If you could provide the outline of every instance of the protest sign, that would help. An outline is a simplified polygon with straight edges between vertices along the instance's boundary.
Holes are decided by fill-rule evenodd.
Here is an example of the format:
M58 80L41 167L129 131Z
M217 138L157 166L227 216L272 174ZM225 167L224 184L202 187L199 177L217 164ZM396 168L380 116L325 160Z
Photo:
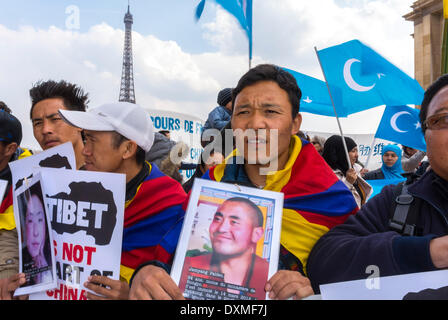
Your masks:
M42 168L41 172L44 185L46 205L51 222L53 235L56 265L57 283L56 289L30 295L30 299L71 300L86 300L86 289L83 285L90 275L98 275L107 276L115 280L119 279L123 230L125 195L125 175L121 174L58 169Z
M25 179L24 184L16 190L16 196L14 200L20 210L14 210L14 217L16 224L16 229L18 234L19 260L19 272L25 274L26 278L26 283L16 290L14 294L16 296L38 292L56 287L56 274L52 233L48 213L45 209L43 191L40 174L36 172L31 183L28 179Z
M171 276L183 292L184 296L189 299L212 300L228 299L251 300L263 300L267 298L264 286L268 279L277 271L279 254L281 222L283 203L283 194L275 192L200 179L196 179L193 186L184 222L172 268Z
M188 145L188 153L183 161L187 163L198 163L200 155L203 149L201 143L201 135L204 122L203 120L193 115L154 109L147 109L148 112L152 120L155 131L166 130L170 131L170 139L177 142L182 141ZM195 171L193 168L189 170L179 170L185 181L192 177Z
M402 300L408 293L416 293L426 289L437 289L443 287L448 286L448 270L442 270L401 275L382 277L379 276L380 269L376 266L372 265L366 269L366 279L320 285L320 288L322 300Z
M4 196L8 183L8 181L6 180L1 180L0 178L0 200L2 200Z
M15 190L23 184L24 178L31 179L35 171L42 167L71 169L76 170L76 162L72 142L67 142L34 155L18 160L10 162L9 165L11 170L13 190ZM15 206L13 210L17 210Z

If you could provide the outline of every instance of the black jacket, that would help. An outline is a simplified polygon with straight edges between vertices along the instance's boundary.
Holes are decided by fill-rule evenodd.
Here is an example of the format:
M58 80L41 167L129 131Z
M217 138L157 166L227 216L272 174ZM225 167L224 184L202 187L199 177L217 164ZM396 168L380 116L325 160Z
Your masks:
M322 237L315 245L309 257L307 270L314 289L318 291L321 284L361 279L365 279L368 275L365 269L370 265L377 265L381 271L381 276L388 276L401 274L436 270L430 256L429 243L433 238L448 235L448 183L430 170L408 188L409 193L419 199L419 214L416 225L422 229L418 236L403 236L389 228L389 221L392 215L395 202L394 190L395 186L386 186L382 192L367 202L356 215L349 217L345 223L335 227Z
M385 179L385 178L384 174L381 168L378 168L378 169L371 171L368 172L364 174L363 179L366 180L372 180Z

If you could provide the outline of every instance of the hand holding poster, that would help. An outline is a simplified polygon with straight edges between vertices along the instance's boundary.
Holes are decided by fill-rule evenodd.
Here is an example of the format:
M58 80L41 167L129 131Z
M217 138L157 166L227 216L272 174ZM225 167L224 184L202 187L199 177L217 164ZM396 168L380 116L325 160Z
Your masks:
M51 227L47 211L45 210L43 193L40 174L38 172L34 177L31 183L26 179L23 185L16 190L17 195L16 200L18 211L14 210L14 215L19 241L19 273L25 273L26 283L16 290L14 294L16 296L52 289L56 287L56 279L55 264L53 252L53 244Z
M283 203L283 194L279 193L200 179L196 179L191 194L171 273L173 279L179 286L186 298L193 299L224 299L263 300L267 298L264 287L268 279L277 271L280 242L281 219Z
M124 215L125 175L121 174L58 169L42 168L41 173L44 184L44 195L49 218L51 220L57 279L57 289L30 295L30 299L75 300L86 300L86 289L84 285L90 275L96 275L106 276L115 280L119 280Z

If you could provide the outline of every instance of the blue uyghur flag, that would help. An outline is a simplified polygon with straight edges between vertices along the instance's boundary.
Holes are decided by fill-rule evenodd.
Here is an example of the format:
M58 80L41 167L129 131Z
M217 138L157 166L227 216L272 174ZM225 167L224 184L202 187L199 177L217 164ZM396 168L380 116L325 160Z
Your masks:
M248 37L249 41L249 57L252 58L252 0L213 0L220 5L237 19L241 26L245 31ZM205 4L205 0L201 0L196 9L195 17L198 21L202 14Z
M340 112L350 114L382 105L400 105L411 104L420 105L423 99L424 90L417 81L409 76L369 47L358 40L353 40L345 43L318 51L318 55L320 59L324 73L331 87L339 87L341 90L341 98L340 105L336 105L338 112L341 104L344 108Z
M405 178L399 179L401 178L396 178L398 179L383 179L369 180L365 180L371 185L372 189L372 193L369 199L372 199L375 195L379 194L386 185L395 185L400 183L406 180Z
M302 93L302 97L300 103L300 112L306 112L319 115L330 116L334 117L335 115L334 111L328 91L328 89L325 82L290 69L282 68L294 76L300 89Z
M384 111L383 115L375 135L376 138L387 140L397 143L420 150L426 151L426 142L425 142L419 118L419 110L408 106L387 106Z

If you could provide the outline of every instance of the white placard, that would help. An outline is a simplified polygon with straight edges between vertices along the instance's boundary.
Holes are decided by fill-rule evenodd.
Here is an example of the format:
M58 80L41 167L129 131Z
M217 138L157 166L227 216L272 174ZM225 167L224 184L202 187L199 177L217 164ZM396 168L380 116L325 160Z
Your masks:
M418 292L427 289L437 289L448 285L448 270L441 270L439 271L425 272L383 277L373 277L371 276L366 279L320 285L322 300L402 300L405 295L412 292Z
M1 180L0 178L0 204L1 202L2 201L5 194L8 183L8 181L6 180Z
M34 172L38 171L38 169L42 167L59 168L71 169L76 170L76 161L72 143L71 142L67 142L34 155L16 161L8 162L11 170L13 191L22 185L24 178L31 179Z
M86 289L83 284L87 281L90 275L103 275L119 281L124 218L125 190L126 183L124 174L43 168L41 172L44 185L46 204L48 212L52 225L56 261L57 285L56 289L31 295L29 299L72 300L81 300L86 299Z
M281 223L283 204L283 193L274 192L200 179L196 179L193 186L172 268L171 276L178 285L187 299L216 299L263 300L268 298L264 288L267 281L277 270L279 256Z
M56 273L52 233L50 220L45 206L44 191L40 174L39 172L34 174L34 176L31 183L27 178L22 186L16 189L14 201L19 210L14 210L14 217L18 234L19 260L19 273L25 273L26 279L26 283L19 288L15 290L14 295L18 296L55 288L56 286Z
M155 131L166 130L170 131L170 139L177 142L182 141L188 145L188 154L183 161L187 163L192 163L196 164L199 162L199 158L203 150L201 143L201 135L203 126L205 121L191 114L187 114L163 110L147 109L148 112L152 120ZM194 175L195 169L188 170L179 170L184 179L185 182Z

